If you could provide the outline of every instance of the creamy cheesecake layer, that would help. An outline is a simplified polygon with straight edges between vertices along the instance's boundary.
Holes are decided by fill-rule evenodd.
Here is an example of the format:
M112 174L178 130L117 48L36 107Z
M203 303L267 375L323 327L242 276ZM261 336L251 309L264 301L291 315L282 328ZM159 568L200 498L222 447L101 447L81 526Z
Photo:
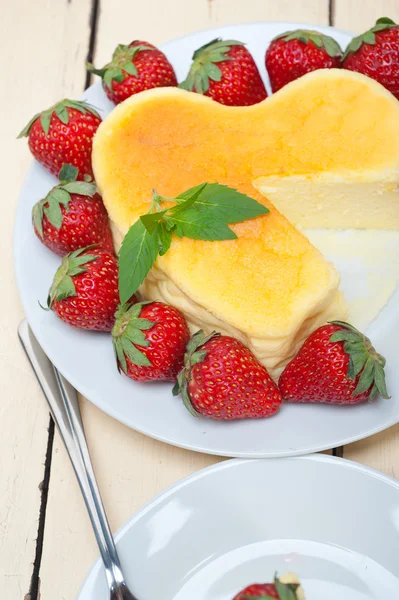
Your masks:
M184 314L192 332L202 329L207 333L214 331L237 338L247 345L262 364L266 367L273 378L277 380L281 372L289 361L297 352L299 348L310 333L326 322L333 319L345 320L347 316L347 308L342 296L339 292L331 293L321 305L312 307L304 321L300 323L298 328L287 335L258 337L233 327L214 314L192 300L167 277L161 270L154 268L141 287L140 292L144 298L152 300L159 300L172 305L178 309Z
M361 229L385 229L390 230L399 229L399 170L382 172L378 171L312 174L302 175L260 177L252 184L277 207L293 224L302 228Z

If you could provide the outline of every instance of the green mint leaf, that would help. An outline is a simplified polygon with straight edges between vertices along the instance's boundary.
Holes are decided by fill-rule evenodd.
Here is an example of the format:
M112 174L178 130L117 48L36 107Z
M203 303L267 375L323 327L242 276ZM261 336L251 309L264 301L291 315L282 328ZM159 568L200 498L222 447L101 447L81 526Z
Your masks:
M183 202L179 202L178 205L170 209L170 216L177 214L182 211L187 209L195 204L197 200L208 185L207 183L204 183L189 189L189 190L178 196L176 200L184 200Z
M178 196L180 198L191 197L192 193L202 187L200 193L195 202L195 207L209 215L226 223L231 224L240 222L266 214L270 212L267 208L252 198L245 195L230 187L216 183L211 183L206 185L197 186ZM179 207L184 206L181 203Z
M140 220L148 232L148 233L153 234L157 227L159 222L162 221L163 218L168 209L154 213L148 213L140 217Z
M236 235L226 224L226 223L217 219L212 215L200 212L194 208L190 208L172 217L176 225L174 232L183 236L193 239L197 239L206 241L227 240L237 239Z
M171 244L172 238L172 232L165 223L161 220L157 229L158 242L159 246L159 253L162 257L169 249Z
M137 290L142 283L155 262L159 252L158 243L156 232L150 234L140 219L135 224L131 226L123 241L119 254L119 290L121 303L126 303Z

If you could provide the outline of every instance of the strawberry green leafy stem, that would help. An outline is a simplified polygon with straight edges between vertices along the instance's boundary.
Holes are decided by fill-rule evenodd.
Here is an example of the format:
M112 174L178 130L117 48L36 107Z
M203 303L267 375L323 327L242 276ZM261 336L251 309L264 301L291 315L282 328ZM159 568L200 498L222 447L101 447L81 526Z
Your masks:
M69 113L67 108L73 109L83 114L89 112L98 117L100 116L97 111L87 102L64 99L43 112L35 114L17 137L17 139L28 136L33 123L39 118L41 126L45 134L48 135L50 127L51 118L54 113L63 124L67 125L69 122Z
M61 265L57 270L47 298L47 306L50 310L54 301L60 301L72 296L76 296L76 290L72 277L82 274L87 270L86 265L91 262L97 259L98 257L95 253L82 255L82 253L92 247L90 246L76 250L63 257Z
M297 590L300 587L299 584L283 583L275 576L274 583L278 596L278 600L298 600ZM265 594L260 595L262 596L244 596L243 600L275 600L276 597Z
M391 19L387 17L382 17L377 20L375 25L371 29L360 35L353 38L347 47L343 55L342 60L344 60L349 54L353 54L359 50L363 43L374 45L376 41L375 33L392 28L393 27L397 27L397 24Z
M214 331L210 334L206 336L202 329L195 333L187 344L186 351L184 358L184 366L178 375L176 383L172 390L173 395L176 396L180 394L182 397L183 403L192 416L198 417L198 414L191 403L188 391L188 387L191 377L191 372L194 365L203 362L207 355L207 350L201 350L202 346L215 337L221 334Z
M269 210L257 201L234 189L217 183L204 183L187 190L175 198L168 198L158 195L155 191L149 212L141 217L130 228L123 241L119 254L119 289L121 304L127 302L143 282L159 255L163 256L169 249L174 235L203 241L232 240L238 237L227 225L240 222L267 214ZM160 209L164 201L176 203L165 209Z
M63 217L61 207L62 205L68 212L71 199L71 194L77 194L85 196L93 197L97 190L95 184L82 181L76 181L78 173L78 168L72 165L64 164L59 173L60 184L52 188L46 197L36 203L32 210L32 219L35 227L41 238L43 238L43 217L45 215L50 223L58 230L61 229Z
M378 393L384 398L390 398L387 391L385 379L385 373L384 369L386 362L385 358L375 351L370 340L353 326L345 322L337 321L330 322L342 328L341 330L334 333L330 338L330 342L343 342L344 350L349 355L349 363L347 376L350 380L354 380L360 374L357 385L352 394L354 396L360 395L370 389L369 401L371 401L376 397Z
M119 307L115 315L116 320L112 332L113 345L117 364L118 372L121 368L126 374L128 370L126 356L133 363L140 366L151 366L149 359L135 346L148 347L149 343L143 333L144 330L150 329L154 326L154 322L140 317L141 310L144 303L127 303Z
M227 55L233 46L243 46L243 43L235 40L222 40L218 38L206 44L194 52L193 57L193 63L185 80L179 84L180 88L190 91L195 91L201 94L206 93L209 89L210 80L220 82L222 77L222 72L217 63L224 62L232 59Z
M112 91L112 82L115 81L119 83L123 82L127 75L138 77L138 72L134 62L134 60L138 53L147 50L153 50L155 48L143 45L130 46L119 44L115 50L112 57L112 61L100 69L96 69L91 63L86 63L86 67L89 72L100 76L103 80L105 85Z
M293 40L297 40L305 44L312 42L316 47L320 49L324 48L328 55L331 57L341 56L342 52L341 48L337 42L331 37L314 30L295 30L286 32L275 37L274 39L282 39L286 42Z

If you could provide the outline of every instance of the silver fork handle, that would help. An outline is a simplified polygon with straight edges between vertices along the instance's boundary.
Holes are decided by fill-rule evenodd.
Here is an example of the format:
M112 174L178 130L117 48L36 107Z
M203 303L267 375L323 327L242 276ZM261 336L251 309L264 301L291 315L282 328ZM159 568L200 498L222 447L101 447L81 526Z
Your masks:
M18 331L21 342L34 370L48 403L52 415L65 445L76 475L92 524L105 568L107 580L111 591L111 597L124 598L124 593L126 586L118 555L98 488L87 445L76 391L68 381L57 371L41 348L30 329L28 322L24 320L20 325Z

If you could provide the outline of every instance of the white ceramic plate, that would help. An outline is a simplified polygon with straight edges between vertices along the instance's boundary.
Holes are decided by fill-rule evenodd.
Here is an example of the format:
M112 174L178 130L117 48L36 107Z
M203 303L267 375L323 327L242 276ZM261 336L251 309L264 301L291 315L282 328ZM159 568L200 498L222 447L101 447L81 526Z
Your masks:
M26 314L34 332L46 352L57 367L79 391L104 411L133 428L165 442L202 452L228 456L251 457L268 457L309 453L339 445L368 436L399 421L399 370L394 368L397 358L395 344L399 333L397 303L393 297L368 330L379 351L387 357L388 383L393 399L353 407L301 406L285 405L277 416L267 420L247 421L224 423L192 417L183 407L180 400L172 397L169 384L138 384L117 373L109 335L78 331L65 326L53 313L47 313L40 308L38 301L44 302L59 260L36 239L31 226L31 206L42 197L57 180L36 162L31 168L24 183L16 216L14 253L17 281ZM355 245L351 236L341 232L338 239L312 231L313 237L328 257L335 261L342 275L344 293L357 305L356 316L370 321L392 292L392 268L397 262L397 233L380 232L377 241L364 239L365 232L358 232ZM265 79L264 54L269 41L280 32L301 26L294 23L259 23L226 27L198 33L165 44L163 48L174 66L180 81L186 75L193 50L217 36L242 40L253 54ZM113 106L107 99L99 83L88 89L84 96L105 115ZM349 34L321 27L321 31L331 34L345 47L350 38ZM365 255L371 246L373 261ZM374 282L374 292L370 291L370 281ZM375 307L376 289L379 305Z
M375 600L399 598L399 562L397 556L399 544L399 482L355 463L323 455L258 461L252 460L231 460L201 471L178 483L151 501L120 530L116 537L118 548L129 586L140 600L230 600L249 583L271 581L276 571L281 574L291 570L301 578L308 600ZM98 562L91 571L80 592L77 600L107 600L107 589L102 565Z

